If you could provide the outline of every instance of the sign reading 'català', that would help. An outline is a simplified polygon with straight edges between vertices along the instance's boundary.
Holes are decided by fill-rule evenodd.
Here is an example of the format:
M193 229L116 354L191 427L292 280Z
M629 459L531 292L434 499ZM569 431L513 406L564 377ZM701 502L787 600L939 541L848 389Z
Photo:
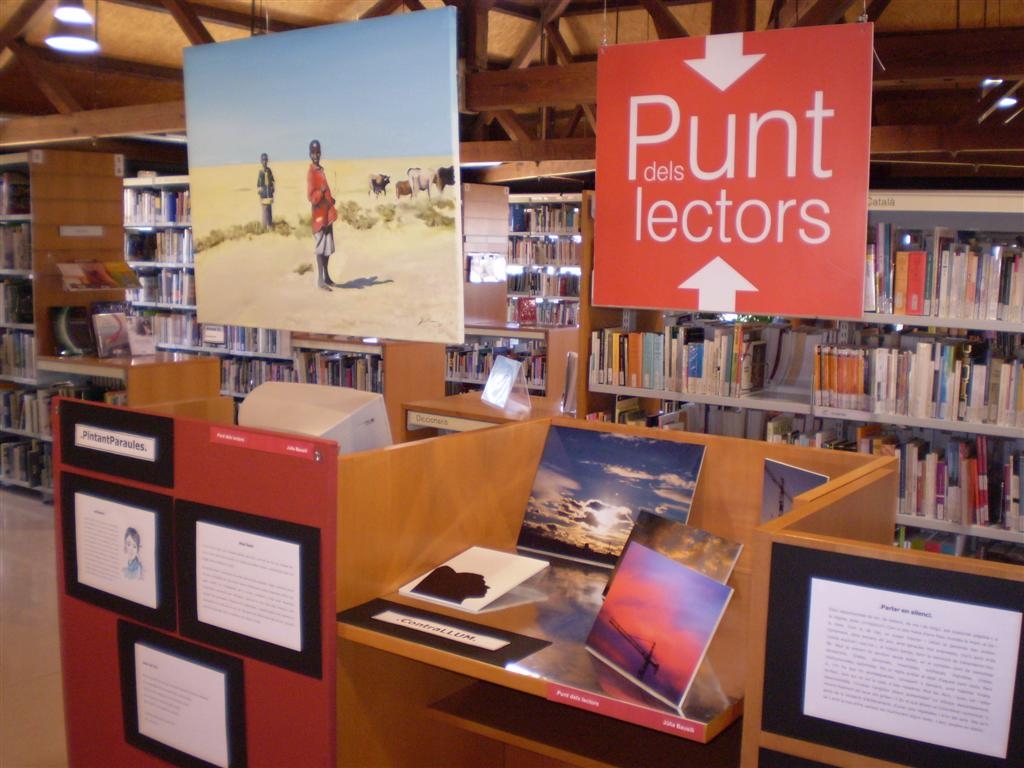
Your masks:
M868 192L872 51L872 27L866 23L849 25L718 35L603 48L599 58L594 304L767 314L860 316L861 312Z

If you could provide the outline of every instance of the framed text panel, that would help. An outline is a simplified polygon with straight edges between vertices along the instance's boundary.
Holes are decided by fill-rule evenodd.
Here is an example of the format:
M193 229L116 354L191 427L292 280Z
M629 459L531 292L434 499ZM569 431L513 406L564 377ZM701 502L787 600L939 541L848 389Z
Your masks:
M173 630L176 620L175 593L173 573L173 552L172 497L66 472L60 475L60 510L62 525L65 590L68 595L156 627Z
M237 651L244 655L316 678L322 677L321 600L320 558L321 531L317 528L188 501L176 502L178 549L178 568L181 634L198 640Z

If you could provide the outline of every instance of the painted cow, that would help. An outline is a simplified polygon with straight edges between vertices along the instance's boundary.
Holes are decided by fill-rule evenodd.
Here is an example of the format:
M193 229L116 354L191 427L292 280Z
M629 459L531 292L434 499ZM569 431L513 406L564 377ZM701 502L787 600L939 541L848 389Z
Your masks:
M371 174L369 178L369 193L377 197L385 195L387 186L390 182L390 176L385 174Z
M412 167L407 170L408 179L414 198L420 191L426 191L429 198L430 196L430 185L433 174L429 170L418 167Z
M400 200L404 196L412 197L413 193L412 188L409 182L405 180L401 180L396 182L394 189L395 189L396 199Z
M455 183L454 166L444 166L437 169L433 176L433 182L439 193L443 193L446 186L454 186Z

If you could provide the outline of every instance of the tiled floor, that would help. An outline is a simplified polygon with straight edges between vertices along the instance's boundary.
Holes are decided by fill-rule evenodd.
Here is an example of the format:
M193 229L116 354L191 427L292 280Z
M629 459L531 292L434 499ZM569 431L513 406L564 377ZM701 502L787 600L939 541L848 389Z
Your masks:
M38 495L0 488L0 768L62 768L67 765L62 702L57 605L53 505L40 502Z

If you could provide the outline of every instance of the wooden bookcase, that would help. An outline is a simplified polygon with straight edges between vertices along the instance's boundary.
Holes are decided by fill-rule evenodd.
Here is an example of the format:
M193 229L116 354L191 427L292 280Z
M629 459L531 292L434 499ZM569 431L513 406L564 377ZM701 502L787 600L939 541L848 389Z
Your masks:
M929 658L942 645L933 638L950 630L984 631L984 622L966 623L958 612L967 603L1021 613L1024 569L1017 565L892 547L890 505L867 504L859 492L833 499L811 492L802 507L755 530L751 544L752 581L747 690L743 729L742 766L789 765L889 768L905 765L1021 765L1021 683L1023 675L1019 646L1014 654L1017 688L1012 712L993 713L1010 717L1008 756L982 755L972 751L939 747L928 737L928 729L947 736L953 723L937 729L930 722L929 708L942 712L941 700L955 681L971 679L970 650L956 651L951 672ZM897 698L907 698L897 709L902 715L921 712L920 727L907 736L896 730L885 733L803 713L807 695L798 684L784 682L777 671L783 668L789 681L803 681L812 655L807 641L813 615L809 603L807 583L815 579L837 580L856 589L871 590L869 611L859 600L840 604L881 628L893 614L881 612L885 603L899 604L898 616L911 612L916 598L928 599L939 623L919 630L929 634L912 657L928 683L913 691L895 672L902 660L896 655L886 660L893 672L873 681L869 709L883 712ZM874 648L890 647L908 627L876 631L869 645ZM862 648L845 651L859 654L865 666L880 663ZM834 636L821 625L829 623L836 606L827 604L830 619L816 622L818 632ZM1013 670L992 666L997 675L1013 679ZM843 626L845 638L860 632L864 627ZM860 694L860 684L847 679L854 696ZM999 746L986 738L986 749ZM955 723L963 736L964 722Z
M896 478L895 459L557 418L519 422L340 457L339 466L338 608L342 612L380 598L411 607L425 605L397 595L398 587L474 544L512 552L549 428L553 424L704 444L708 448L691 512L691 524L748 545L760 519L762 462L769 457L827 474L833 479L813 493L824 504L886 511L871 516L891 533ZM739 726L727 727L706 745L548 700L551 681L342 621L338 625L338 715L339 765L415 766L420 765L590 766L670 764L706 768L737 765L739 757ZM744 552L730 581L736 592L708 654L725 692L739 702L747 680L748 616L757 593L749 552ZM430 611L487 628L545 638L536 603L475 616L435 606ZM589 663L581 644L557 649L567 659ZM579 619L552 605L545 622Z

